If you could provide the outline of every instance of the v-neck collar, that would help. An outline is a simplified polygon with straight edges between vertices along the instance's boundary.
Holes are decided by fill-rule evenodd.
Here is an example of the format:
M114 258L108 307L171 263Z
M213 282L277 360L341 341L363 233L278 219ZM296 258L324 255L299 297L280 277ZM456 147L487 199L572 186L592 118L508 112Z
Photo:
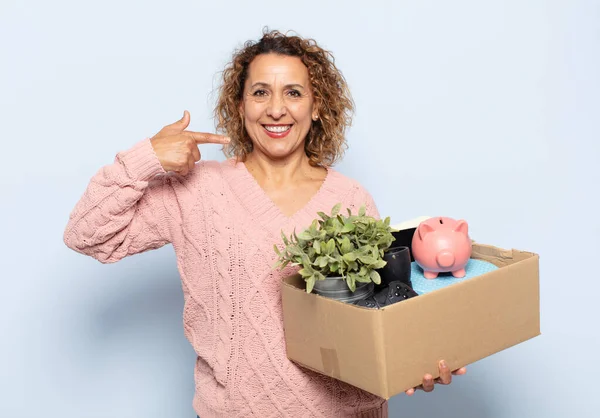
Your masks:
M318 217L317 211L329 211L325 205L333 205L331 197L335 196L334 178L338 172L331 168L326 168L327 173L321 185L305 205L290 216L284 214L259 184L243 162L236 162L234 157L224 162L231 166L235 179L229 178L229 185L240 201L255 218L259 222L276 236L280 236L281 231L296 227L308 227L312 220Z

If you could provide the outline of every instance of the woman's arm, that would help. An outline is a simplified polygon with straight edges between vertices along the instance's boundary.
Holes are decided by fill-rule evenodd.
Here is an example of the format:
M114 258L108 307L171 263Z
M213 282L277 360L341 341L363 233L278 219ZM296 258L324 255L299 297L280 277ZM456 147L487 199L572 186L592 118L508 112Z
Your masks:
M178 222L177 214L168 213L165 209L164 200L171 198L172 189L164 176L157 176L165 172L151 145L150 140L143 140L128 150L118 154L113 164L101 168L91 180L82 196L71 213L64 234L64 242L69 248L105 263L115 262L127 256L160 247L170 242L170 224Z
M171 228L178 228L181 222L181 215L169 178L159 175L173 171L185 177L202 157L197 145L206 143L227 144L230 138L215 134L187 131L191 117L187 110L181 119L164 127L153 137L140 142L129 150L119 153L113 164L103 167L91 180L84 194L73 210L64 233L64 241L69 248L105 263L115 262L127 256L160 247L171 241Z

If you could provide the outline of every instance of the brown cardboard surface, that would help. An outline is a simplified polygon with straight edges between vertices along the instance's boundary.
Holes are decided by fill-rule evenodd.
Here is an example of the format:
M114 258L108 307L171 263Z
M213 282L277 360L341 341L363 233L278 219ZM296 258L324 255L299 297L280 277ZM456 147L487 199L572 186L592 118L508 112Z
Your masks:
M378 310L354 306L305 292L304 283L298 275L285 278L282 289L285 335L288 357L303 366L354 385L384 398L388 398L420 384L425 373L438 377L438 361L444 358L452 369L459 368L534 337L540 334L539 295L539 256L534 253L516 250L510 250L474 243L472 257L494 263L499 269Z
M363 309L347 309L350 305L312 294L306 294L303 280L297 275L286 279L283 294L284 326L287 331L285 335L288 357L292 359L300 359L299 363L311 369L342 380L359 387L365 387L378 392L385 379L385 359L381 351L381 341L377 323L378 319L373 313Z

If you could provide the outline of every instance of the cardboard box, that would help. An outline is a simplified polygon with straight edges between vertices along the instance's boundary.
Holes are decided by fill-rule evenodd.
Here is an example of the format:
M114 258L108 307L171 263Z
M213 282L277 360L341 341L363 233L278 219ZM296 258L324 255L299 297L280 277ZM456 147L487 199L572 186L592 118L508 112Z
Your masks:
M498 269L380 309L363 308L305 292L305 283L299 275L287 277L282 284L283 311L286 348L289 359L305 367L340 380L387 399L421 384L423 375L429 373L438 378L438 360L445 359L452 370L465 366L505 349L540 335L539 268L539 256L534 253L512 249L508 250L473 242L472 258L492 262ZM398 242L409 246L415 228L407 228L395 234Z

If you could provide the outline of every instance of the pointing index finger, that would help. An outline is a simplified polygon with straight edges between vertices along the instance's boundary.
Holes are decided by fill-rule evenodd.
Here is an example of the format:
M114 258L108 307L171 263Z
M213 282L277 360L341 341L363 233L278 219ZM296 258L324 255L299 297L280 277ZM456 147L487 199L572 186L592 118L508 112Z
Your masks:
M213 134L209 133L193 132L187 132L187 134L198 144L212 143L215 144L226 144L230 142L230 138L222 135Z

